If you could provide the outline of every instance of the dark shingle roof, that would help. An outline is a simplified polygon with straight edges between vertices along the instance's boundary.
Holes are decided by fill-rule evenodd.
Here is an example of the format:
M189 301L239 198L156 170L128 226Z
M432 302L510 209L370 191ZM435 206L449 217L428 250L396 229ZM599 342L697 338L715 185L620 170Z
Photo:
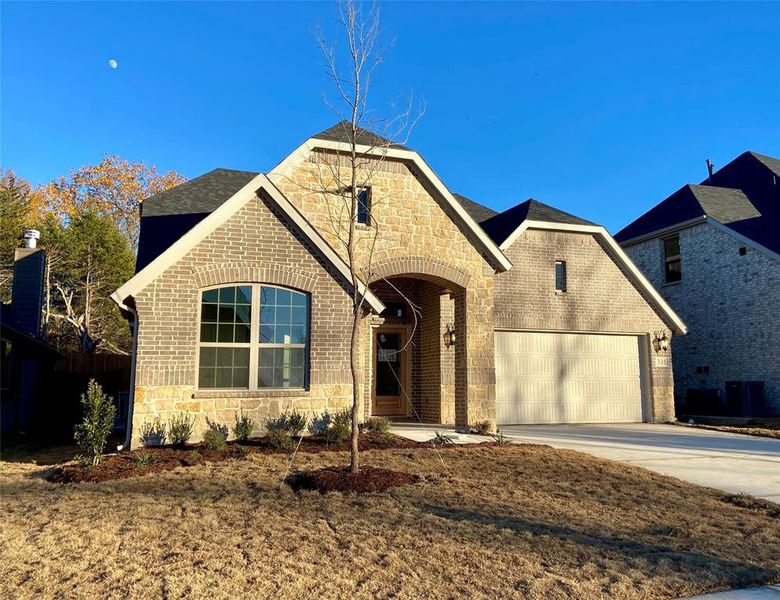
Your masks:
M142 205L142 217L180 214L209 213L214 210L255 177L258 173L252 172L217 168L200 176L160 193L145 200Z
M312 136L312 138L338 142L351 143L352 133L351 123L346 120L342 121L323 131ZM390 140L371 131L357 127L355 138L356 144L371 146L384 146L392 148L403 149L410 149L403 145L395 143Z
M555 223L579 225L596 225L596 224L550 206L533 199L529 199L522 203L515 206L480 223L482 227L498 246L502 243L526 220L539 221L550 223Z
M780 252L780 236L776 236L780 228L780 160L764 155L749 151L741 154L698 185L686 185L638 218L615 235L616 240L623 243L639 237L651 235L660 230L677 225L698 217L706 216L724 224L731 229L776 252Z
M255 177L258 173L218 168L147 199L143 202L138 251L136 262L136 273L142 269L179 239L193 227L226 201Z
M488 219L498 214L498 212L474 201L460 194L452 193L453 197L457 200L470 216L478 223Z

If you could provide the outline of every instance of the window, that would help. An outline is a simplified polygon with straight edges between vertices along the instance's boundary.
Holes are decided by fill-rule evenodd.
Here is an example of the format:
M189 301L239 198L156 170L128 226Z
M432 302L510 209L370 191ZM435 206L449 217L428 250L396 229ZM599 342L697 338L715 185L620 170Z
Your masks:
M360 224L369 225L371 224L371 187L366 187L359 190L357 196L357 207L356 222Z
M672 283L682 280L681 267L679 236L677 235L673 237L667 238L663 241L664 245L665 273L665 283Z
M309 329L309 296L292 290L271 286L254 284L224 287L201 292L201 303L198 388L206 389L305 388L307 384Z
M12 340L3 338L0 342L0 402L10 399L11 377L12 342Z
M566 270L566 261L555 261L555 285L556 293L564 293L567 291Z

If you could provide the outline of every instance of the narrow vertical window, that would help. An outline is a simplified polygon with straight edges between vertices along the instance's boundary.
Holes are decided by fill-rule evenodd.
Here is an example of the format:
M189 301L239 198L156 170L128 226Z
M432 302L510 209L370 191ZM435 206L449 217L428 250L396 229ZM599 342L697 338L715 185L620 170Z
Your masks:
M360 188L357 195L357 203L356 222L362 224L367 225L371 224L371 187L366 187L364 188Z
M681 281L682 277L679 235L674 236L663 240L664 246L664 255L665 283L671 283Z
M289 290L262 285L260 289L260 303L258 381L258 388L306 388L309 329L309 298L305 294Z
M556 293L564 293L567 291L566 270L566 261L555 261L555 285Z
M201 293L201 315L198 387L202 389L247 389L249 385L249 372L252 286L237 286L208 290Z

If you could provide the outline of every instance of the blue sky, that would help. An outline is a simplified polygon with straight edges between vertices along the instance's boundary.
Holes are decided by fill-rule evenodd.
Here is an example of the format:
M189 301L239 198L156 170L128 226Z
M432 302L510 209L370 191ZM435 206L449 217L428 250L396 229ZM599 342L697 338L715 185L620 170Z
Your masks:
M409 140L451 189L500 210L532 197L605 225L614 232L685 183L703 180L707 157L719 167L746 149L780 157L780 3L547 3L386 3L382 5L383 40L395 43L376 76L371 103L381 112L396 95L411 91L425 98L428 109ZM217 166L267 171L309 136L334 123L321 95L333 92L312 32L317 24L334 33L335 6L332 2L314 3L79 3L5 2L2 6L2 85L0 162L37 184L112 153L194 177ZM118 69L108 67L111 58L118 60Z

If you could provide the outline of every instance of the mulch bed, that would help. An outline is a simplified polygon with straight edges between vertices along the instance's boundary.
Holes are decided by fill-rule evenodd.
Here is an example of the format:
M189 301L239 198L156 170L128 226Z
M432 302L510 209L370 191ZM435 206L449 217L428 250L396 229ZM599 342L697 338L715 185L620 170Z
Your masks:
M54 483L69 483L98 482L132 477L202 464L242 458L252 453L267 454L289 454L289 451L271 447L264 438L254 438L243 442L228 442L226 450L222 452L210 450L201 444L179 447L167 446L146 448L105 456L98 466L86 468L78 464L67 464L52 470L47 476L47 480ZM375 433L360 433L359 446L361 451L374 450L432 448L431 442L417 442L398 436L391 436ZM342 452L350 450L350 441L337 445L325 443L323 439L312 436L305 436L297 452L305 453ZM139 462L139 456L151 456L150 462L146 463ZM493 442L486 442L480 446L493 444ZM444 446L444 448L453 448L456 446Z
M323 494L330 492L355 493L357 494L379 492L392 488L415 483L419 478L411 474L368 466L364 466L356 473L352 473L348 467L327 467L313 471L296 473L288 477L286 482L294 491L309 490L318 491Z

